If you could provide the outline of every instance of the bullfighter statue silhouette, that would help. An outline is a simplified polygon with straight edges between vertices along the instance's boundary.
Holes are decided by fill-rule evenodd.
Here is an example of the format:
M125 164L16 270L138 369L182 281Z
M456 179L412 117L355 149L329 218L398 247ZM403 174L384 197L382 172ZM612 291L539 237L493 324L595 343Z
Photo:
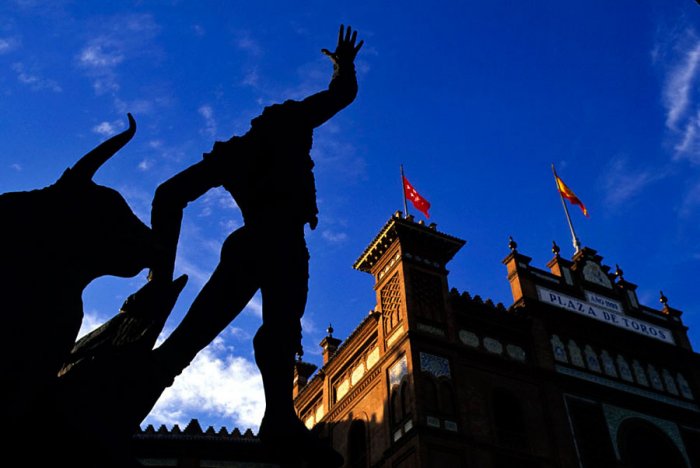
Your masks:
M232 196L241 210L245 225L229 235L222 247L219 264L180 324L155 352L159 361L170 367L175 376L236 317L259 289L263 300L262 324L253 340L256 361L262 376L266 406L258 435L262 442L285 461L302 459L313 466L333 467L343 465L342 456L320 441L295 415L292 397L294 357L301 349L301 318L305 309L308 291L309 255L305 240L305 224L315 230L318 220L313 162L310 155L314 130L354 101L358 90L354 60L364 41L357 42L357 32L341 25L335 51L321 50L333 62L333 73L328 88L299 101L290 100L264 108L262 114L252 120L249 132L223 142L217 141L203 159L160 185L153 200L151 225L162 254L148 275L152 282L172 280L181 222L185 207L214 187L223 186Z

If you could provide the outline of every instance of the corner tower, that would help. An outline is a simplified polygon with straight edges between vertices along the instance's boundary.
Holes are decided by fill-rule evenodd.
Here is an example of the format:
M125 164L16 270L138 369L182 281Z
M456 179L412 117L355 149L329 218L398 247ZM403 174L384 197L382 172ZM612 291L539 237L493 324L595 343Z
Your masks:
M373 275L375 279L374 287L378 309L381 314L379 340L385 350L389 348L409 329L420 329L446 336L448 328L448 317L446 313L448 289L446 265L466 242L455 237L439 232L434 223L426 226L423 221L415 222L412 215L403 216L398 210L385 225L354 264L353 268Z

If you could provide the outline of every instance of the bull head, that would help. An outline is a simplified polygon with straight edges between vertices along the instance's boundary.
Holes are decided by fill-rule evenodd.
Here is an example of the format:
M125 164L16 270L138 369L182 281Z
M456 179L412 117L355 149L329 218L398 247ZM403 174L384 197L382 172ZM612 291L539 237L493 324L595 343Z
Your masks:
M148 266L153 255L153 242L150 228L138 219L121 195L114 189L96 184L92 179L99 168L131 140L136 130L136 122L129 112L128 117L129 125L128 129L108 139L80 158L71 168L67 169L55 185L64 198L62 202L63 207L58 211L65 217L63 225L70 226L64 245L69 246L73 256L91 272L88 276L113 275L123 277L130 277L135 275L142 269Z

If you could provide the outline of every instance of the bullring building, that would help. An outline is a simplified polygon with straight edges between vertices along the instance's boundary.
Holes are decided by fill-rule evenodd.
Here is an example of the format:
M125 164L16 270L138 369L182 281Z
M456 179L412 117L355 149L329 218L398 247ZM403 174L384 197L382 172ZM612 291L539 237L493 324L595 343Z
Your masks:
M561 258L558 247L553 244L551 260L542 268L531 264L531 258L520 252L512 238L503 262L514 300L508 307L449 287L447 264L466 242L398 212L389 219L353 265L355 269L373 275L376 305L343 341L332 335L332 328L322 342L323 367L298 360L294 377L295 405L303 422L326 438L345 457L346 467L585 468L627 467L682 468L700 467L700 356L693 351L679 310L671 308L662 294L659 309L638 303L635 284L628 281L619 268L611 268L595 250L584 246L570 259ZM148 428L135 436L135 450L143 464L166 466L273 466L257 448L254 434L203 431L198 426L190 432Z

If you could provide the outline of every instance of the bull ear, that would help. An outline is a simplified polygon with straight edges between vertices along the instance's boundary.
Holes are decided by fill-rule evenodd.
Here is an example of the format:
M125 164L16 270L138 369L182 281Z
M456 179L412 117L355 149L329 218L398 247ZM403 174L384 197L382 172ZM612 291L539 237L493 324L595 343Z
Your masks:
M123 132L112 137L99 145L91 151L83 156L73 167L71 171L73 176L79 178L83 178L90 181L101 165L105 162L131 140L136 130L136 124L132 115L128 112L129 128Z

